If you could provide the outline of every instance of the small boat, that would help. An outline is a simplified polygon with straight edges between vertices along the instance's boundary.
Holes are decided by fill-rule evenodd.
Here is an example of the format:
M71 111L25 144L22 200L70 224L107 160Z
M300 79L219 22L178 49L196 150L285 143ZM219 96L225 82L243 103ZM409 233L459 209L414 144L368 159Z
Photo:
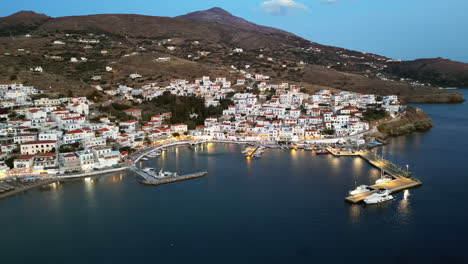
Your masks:
M144 168L143 171L144 172L151 175L154 174L155 170L154 168Z
M250 147L247 148L242 151L242 154L246 154L248 151L249 153Z
M385 176L384 173L383 169L381 169L381 175L380 179L376 180L375 184L380 184L388 182L394 179L390 176Z
M321 149L323 150L317 150L316 153L318 155L323 155L331 153L327 150Z
M164 172L162 168L155 177L159 179L161 178L172 177L177 177L177 173L173 172L165 171Z
M380 203L394 199L395 198L391 195L389 190L388 189L384 189L380 191L371 195L364 199L364 202L367 204L375 204Z
M351 191L349 191L349 195L353 196L356 195L363 193L370 191L369 190L367 185L361 185L359 186L355 189Z
M149 159L145 157L142 157L141 160L146 161L150 160Z

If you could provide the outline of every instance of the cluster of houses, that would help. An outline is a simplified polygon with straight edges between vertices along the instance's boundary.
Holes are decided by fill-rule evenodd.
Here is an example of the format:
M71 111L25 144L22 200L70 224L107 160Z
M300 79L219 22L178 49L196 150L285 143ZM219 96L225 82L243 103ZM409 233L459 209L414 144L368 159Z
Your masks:
M346 92L334 94L327 90L322 90L312 95L300 92L299 87L285 83L275 85L266 85L260 89L275 89L275 93L268 101L266 95L259 95L251 93L235 93L232 99L235 104L224 110L222 118L217 119L213 118L206 119L204 126L198 126L195 131L189 131L192 136L208 137L217 139L274 142L282 141L287 142L293 142L352 136L358 135L369 130L369 123L363 120L363 113L370 106L378 105L392 116L396 116L402 110L397 96L386 96L378 99L375 95L363 95Z
M122 153L114 149L108 142L119 138L119 127L112 123L92 123L88 121L89 107L89 101L84 97L69 97L56 99L42 98L32 100L30 95L39 93L36 89L18 84L1 84L0 88L4 101L12 102L7 107L3 107L0 117L0 161L0 176L18 176L42 174L52 174L76 172L83 172L118 165L122 158ZM10 167L6 166L6 160L13 159Z
M89 120L89 100L84 97L67 97L55 99L43 97L35 100L31 99L31 95L41 94L36 88L19 84L0 84L1 105L0 120L0 161L0 175L24 175L84 172L118 165L128 153L122 149L139 148L149 143L186 136L201 140L212 139L247 141L277 142L282 141L295 142L327 138L353 136L369 130L369 124L362 119L363 113L368 107L377 105L394 117L403 110L396 95L380 97L347 92L333 93L327 90L323 90L311 95L301 92L300 87L286 83L273 84L267 82L269 76L245 74L244 78L237 79L233 85L226 77L219 77L212 80L207 75L192 82L184 80L172 80L169 85L161 87L154 83L144 85L138 90L123 85L114 91L131 99L137 95L142 100L150 100L168 92L181 96L199 96L204 98L207 107L219 105L219 99L231 99L234 103L223 111L222 117L208 118L201 125L190 131L186 124L170 124L171 113L163 113L152 116L149 122L141 122L142 110L137 108L124 110L133 120L112 122L109 117L103 116ZM242 86L241 91L236 93L233 86ZM14 161L7 166L6 160Z
M213 80L208 76L190 81L181 79L171 80L169 84L164 86L153 83L147 84L138 89L122 86L115 90L108 90L109 94L119 94L132 101L137 94L140 101L153 99L167 92L180 96L199 96L205 98L205 106L219 106L219 99L230 99L235 103L225 109L221 118L208 118L204 124L189 132L190 136L228 140L263 141L297 141L353 136L369 130L369 123L363 120L363 114L370 105L373 109L377 105L388 112L393 117L403 110L396 95L380 97L370 94L358 94L347 92L333 93L327 90L323 90L311 95L301 92L301 87L284 82L277 84L270 83L268 75L244 73L243 77L233 82L224 77L218 77ZM142 127L151 127L148 135L156 137L167 128L155 127L150 123ZM138 119L141 114L140 109L130 109L126 112ZM241 93L235 93L235 86L245 86ZM254 88L261 93L252 93Z

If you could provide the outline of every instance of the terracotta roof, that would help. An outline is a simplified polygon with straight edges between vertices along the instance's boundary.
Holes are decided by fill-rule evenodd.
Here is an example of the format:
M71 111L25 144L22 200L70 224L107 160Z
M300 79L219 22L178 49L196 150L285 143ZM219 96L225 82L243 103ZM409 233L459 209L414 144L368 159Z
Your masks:
M30 159L34 157L34 155L23 155L18 157L15 159L24 160Z
M56 141L48 140L44 140L46 141L32 141L21 144L21 145L25 145L40 144L47 144L56 143Z
M55 153L40 153L42 154L38 154L35 156L40 157L50 157L58 155Z

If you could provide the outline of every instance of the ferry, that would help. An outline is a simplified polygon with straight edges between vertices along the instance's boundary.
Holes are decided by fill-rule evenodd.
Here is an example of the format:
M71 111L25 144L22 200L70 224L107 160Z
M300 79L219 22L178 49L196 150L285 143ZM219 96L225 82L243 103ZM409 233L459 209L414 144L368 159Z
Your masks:
M375 204L380 203L394 199L395 198L391 195L389 190L388 189L384 189L380 191L371 195L364 199L364 202L367 204Z
M361 185L359 186L355 189L351 191L349 191L349 195L353 196L356 195L363 193L370 191L369 190L367 185Z
M318 155L323 155L331 153L327 150L321 149L323 150L317 150L316 153Z

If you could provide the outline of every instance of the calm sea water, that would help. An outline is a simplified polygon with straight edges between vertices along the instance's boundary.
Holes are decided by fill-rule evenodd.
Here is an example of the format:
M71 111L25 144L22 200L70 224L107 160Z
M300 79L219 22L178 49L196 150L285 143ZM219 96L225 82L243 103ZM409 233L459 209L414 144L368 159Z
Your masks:
M132 175L115 175L96 178L91 181L80 180L53 185L0 201L0 263L149 263L410 263L468 263L468 103L457 105L419 105L434 119L434 128L429 132L393 139L390 144L379 150L385 157L403 165L409 164L416 177L425 182L422 187L412 190L406 200L398 193L394 201L377 206L351 205L344 202L345 194L357 184L370 184L379 177L379 172L359 158L336 158L329 156L318 156L306 151L267 150L262 159L247 160L240 154L241 148L235 145L210 144L193 149L186 147L168 150L160 159L149 161L144 164L184 173L203 170L210 171L206 178L157 187L142 186Z

